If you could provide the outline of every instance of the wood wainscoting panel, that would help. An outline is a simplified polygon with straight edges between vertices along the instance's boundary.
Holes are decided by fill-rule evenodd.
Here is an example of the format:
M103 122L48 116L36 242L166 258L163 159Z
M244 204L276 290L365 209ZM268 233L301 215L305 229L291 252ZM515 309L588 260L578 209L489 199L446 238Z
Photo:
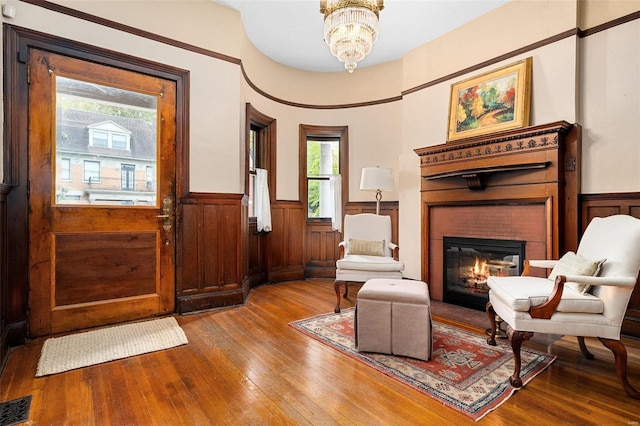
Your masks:
M624 193L580 194L581 220L580 228L583 233L591 220L595 217L604 217L612 215L621 214L630 215L640 219L640 192L629 193Z
M180 204L178 235L176 284L178 305L177 309L179 313L190 312L243 303L246 292L244 287L248 285L242 270L242 218L243 210L241 194L212 194L192 193L184 197Z
M335 278L336 262L340 254L338 245L342 239L342 233L332 230L332 225L330 221L314 221L307 223L306 230L307 247L305 273L305 277L314 278Z
M265 242L268 235L268 233L262 233L257 230L257 220L252 220L248 222L248 245L246 253L247 259L247 273L250 285L252 287L265 283L267 280L267 275Z
M306 215L302 203L295 201L276 201L271 205L272 231L267 239L268 253L267 251L268 278L270 282L284 281L304 278L305 259L305 233Z
M201 220L202 212L197 200L184 200L181 205L178 229L176 269L177 280L176 285L176 291L178 295L197 292L200 287L199 270L199 255L200 247L198 242L200 233L199 228Z
M640 192L632 193L580 194L581 225L581 234L585 230L590 221L595 217L604 217L619 214L626 214L640 219ZM637 283L629 303L622 329L622 334L636 338L640 338L640 283Z

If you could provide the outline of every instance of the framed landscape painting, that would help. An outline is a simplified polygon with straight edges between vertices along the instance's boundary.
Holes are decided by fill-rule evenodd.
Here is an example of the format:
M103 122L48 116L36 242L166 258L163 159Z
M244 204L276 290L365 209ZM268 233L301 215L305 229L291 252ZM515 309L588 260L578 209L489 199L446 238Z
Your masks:
M527 58L516 63L501 68L451 85L448 136L447 140L451 141L506 130L524 127L529 125L531 87L531 76L532 58Z

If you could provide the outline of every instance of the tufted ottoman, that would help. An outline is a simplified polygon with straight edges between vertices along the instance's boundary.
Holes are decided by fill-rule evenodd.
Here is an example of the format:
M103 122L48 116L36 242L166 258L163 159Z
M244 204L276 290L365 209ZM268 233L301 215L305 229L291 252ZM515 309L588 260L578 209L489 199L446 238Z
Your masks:
M355 318L354 322L356 347L357 351L385 353L410 357L424 360L430 360L432 352L432 337L429 293L427 284L421 281L394 279L370 279L362 286L357 295Z

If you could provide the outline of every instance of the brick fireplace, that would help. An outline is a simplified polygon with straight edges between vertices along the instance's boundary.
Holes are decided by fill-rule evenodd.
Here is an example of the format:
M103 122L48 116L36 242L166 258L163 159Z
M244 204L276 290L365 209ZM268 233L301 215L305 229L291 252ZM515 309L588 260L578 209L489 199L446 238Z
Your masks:
M580 181L580 127L566 122L556 122L551 124L467 139L419 149L421 173L422 229L422 279L429 283L431 299L444 300L446 282L444 240L451 237L495 240L522 241L527 259L557 258L563 251L576 249L578 236L578 211L577 198ZM468 300L456 304L469 305ZM447 296L447 302L456 303Z

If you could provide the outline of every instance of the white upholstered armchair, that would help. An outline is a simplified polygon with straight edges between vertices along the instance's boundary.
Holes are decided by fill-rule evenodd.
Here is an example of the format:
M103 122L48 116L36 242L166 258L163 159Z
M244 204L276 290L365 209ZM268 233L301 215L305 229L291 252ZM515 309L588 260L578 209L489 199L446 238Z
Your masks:
M390 241L392 235L391 220L390 216L365 213L354 215L345 215L344 222L344 240L338 244L341 250L341 257L336 263L336 277L334 285L337 301L335 312L340 312L340 283L345 283L344 297L347 297L348 287L348 282L365 282L372 278L382 278L401 279L404 268L404 264L398 261L397 252L398 246Z
M496 325L496 314L507 324L507 334L514 353L515 369L510 381L514 387L521 387L520 370L521 366L520 349L523 342L531 338L534 332L577 336L581 351L586 358L593 359L584 342L584 337L596 337L614 354L618 378L627 394L640 400L640 393L629 384L627 377L627 351L620 339L621 327L632 292L639 279L640 261L640 219L625 215L616 215L603 218L594 218L585 231L576 253L569 252L558 261L528 261L522 277L492 277L488 280L489 296L487 311L491 325L491 335L488 340L488 344L495 345ZM548 279L528 276L530 266L552 269Z

